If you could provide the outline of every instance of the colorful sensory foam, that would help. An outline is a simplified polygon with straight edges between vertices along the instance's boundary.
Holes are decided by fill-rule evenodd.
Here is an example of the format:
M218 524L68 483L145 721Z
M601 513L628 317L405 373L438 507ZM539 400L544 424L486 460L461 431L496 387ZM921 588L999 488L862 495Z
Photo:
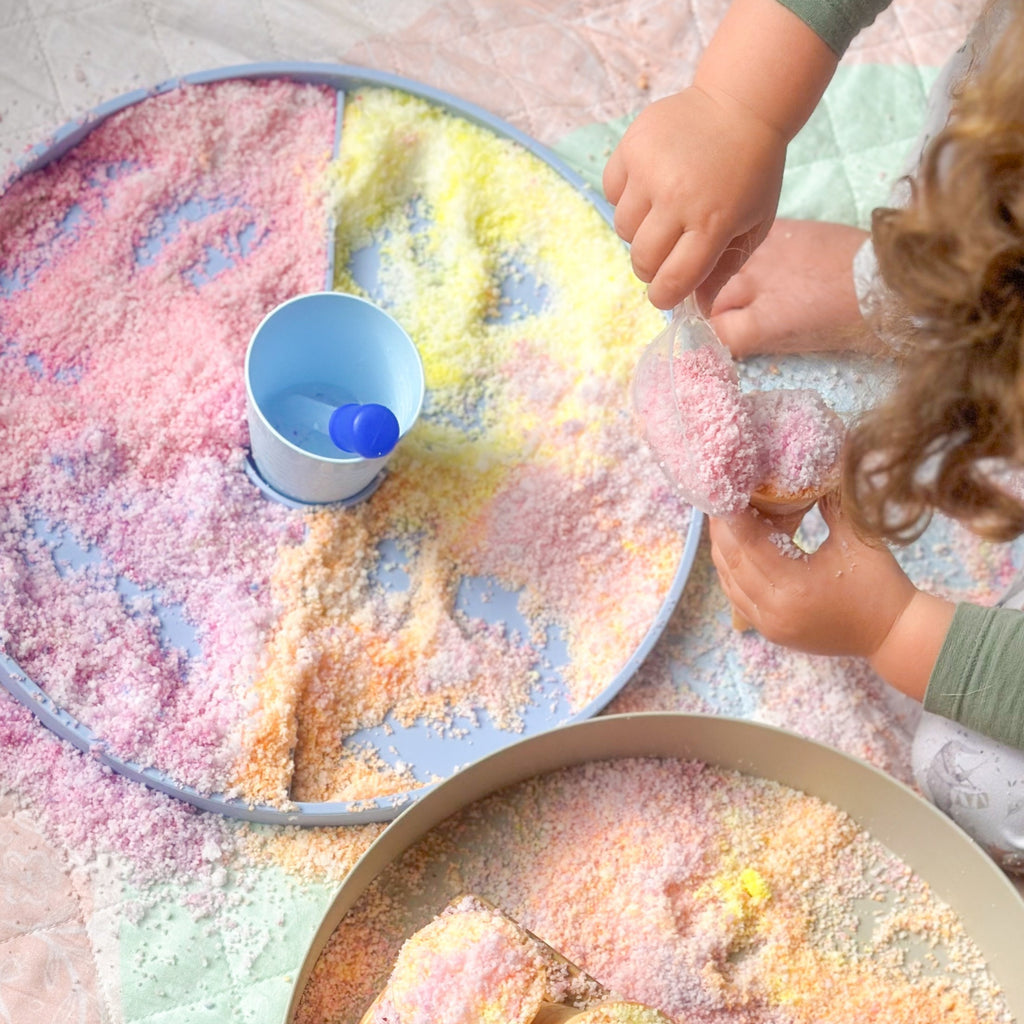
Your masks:
M674 503L621 407L636 349L659 320L629 270L627 253L593 203L530 151L482 126L399 90L368 88L347 93L340 155L332 161L337 93L321 84L280 79L226 80L171 88L112 114L56 160L15 180L0 200L5 444L0 455L0 483L8 514L0 548L6 570L0 600L5 652L53 701L91 729L104 749L188 786L286 810L296 801L362 803L428 785L433 773L387 752L396 732L419 724L441 736L464 734L481 717L514 738L545 671L559 678L562 717L580 712L626 671L676 587L689 513ZM298 512L267 501L247 478L243 364L246 342L266 312L294 295L319 289L333 264L335 289L368 295L402 321L423 356L430 407L397 449L382 487L358 509ZM484 611L495 592L512 598L515 621L498 621ZM372 281L354 271L370 247L381 257ZM552 666L551 636L565 646Z
M807 388L793 388L742 390L735 362L704 319L684 309L661 331L640 358L634 379L635 412L650 446L683 498L708 515L721 516L739 512L752 502L761 507L806 508L836 485L845 424L817 392Z
M346 913L317 957L295 1013L295 1024L350 1024L382 990L405 942L420 928L439 941L428 907L445 907L459 887L485 893L502 911L600 983L605 991L586 1004L588 1011L616 999L655 1008L673 1021L695 1024L839 1024L873 1019L912 1024L1009 1024L1014 1018L986 960L955 911L910 866L836 805L779 782L698 761L660 757L618 757L576 764L507 785L445 817L382 869ZM878 819L890 819L899 803L885 808Z

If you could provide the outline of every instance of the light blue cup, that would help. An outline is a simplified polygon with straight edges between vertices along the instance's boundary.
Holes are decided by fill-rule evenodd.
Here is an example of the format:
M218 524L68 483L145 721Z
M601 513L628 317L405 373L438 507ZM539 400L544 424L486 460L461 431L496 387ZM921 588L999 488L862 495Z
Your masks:
M425 386L422 360L410 337L392 317L366 299L336 291L302 294L283 303L264 316L251 338L244 364L252 461L260 487L271 496L290 504L319 504L360 501L374 491L395 444L415 424L422 407Z

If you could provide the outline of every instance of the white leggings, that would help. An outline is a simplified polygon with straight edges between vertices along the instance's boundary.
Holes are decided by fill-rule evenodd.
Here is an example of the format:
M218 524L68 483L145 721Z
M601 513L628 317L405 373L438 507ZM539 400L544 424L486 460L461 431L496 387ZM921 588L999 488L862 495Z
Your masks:
M1024 874L1024 751L998 742L954 722L924 711L913 740L911 758L915 778L924 795L976 840L1006 871Z

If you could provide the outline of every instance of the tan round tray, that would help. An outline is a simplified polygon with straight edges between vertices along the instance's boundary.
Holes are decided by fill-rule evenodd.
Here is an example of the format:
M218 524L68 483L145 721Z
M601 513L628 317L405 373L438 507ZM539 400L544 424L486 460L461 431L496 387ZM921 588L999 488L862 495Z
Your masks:
M286 1021L291 1022L312 969L336 927L374 879L386 867L449 815L500 789L538 775L585 762L620 757L664 757L695 760L779 782L836 805L910 866L958 915L1002 987L1013 1018L1024 1021L1024 972L1020 971L1021 938L1024 934L1024 898L984 851L938 809L884 772L824 745L770 726L723 717L668 713L645 713L597 718L536 735L479 760L430 791L395 819L360 859L342 885L311 942L293 990Z

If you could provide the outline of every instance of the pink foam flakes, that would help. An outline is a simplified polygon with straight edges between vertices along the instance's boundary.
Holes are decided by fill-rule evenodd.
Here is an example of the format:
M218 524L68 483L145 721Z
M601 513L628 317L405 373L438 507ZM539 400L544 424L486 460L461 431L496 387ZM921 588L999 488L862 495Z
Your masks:
M477 801L445 821L384 870L337 928L315 968L296 1018L300 1024L355 1020L385 984L405 941L458 892L478 892L617 996L646 1004L689 1024L846 1024L851 1020L972 1024L1007 1024L1009 1013L982 956L950 908L899 859L835 806L775 782L693 761L627 758L592 762L539 776ZM438 937L438 917L424 932ZM501 854L514 845L514 859Z
M677 351L669 358L652 351L639 369L639 412L648 440L669 477L678 485L682 497L710 516L724 516L745 508L753 491L766 487L781 495L799 494L809 489L822 492L835 482L844 426L819 395L805 388L743 393L729 351L716 343Z
M752 412L752 426L760 444L767 471L759 486L784 495L820 490L836 480L844 430L842 421L816 392L806 389L778 389L752 392L747 396Z
M239 753L239 729L252 710L245 693L266 630L275 616L267 581L277 549L299 540L285 510L262 499L240 471L246 433L242 365L251 330L268 309L296 293L322 288L328 266L322 179L334 142L334 91L281 79L183 86L126 108L104 121L66 155L12 183L0 203L0 330L0 487L6 517L0 539L0 638L21 669L119 755L209 793L222 790ZM201 830L190 808L100 772L94 763L35 734L4 697L16 749L54 769L27 775L47 789L46 812L71 845L123 851L155 872L183 852Z

